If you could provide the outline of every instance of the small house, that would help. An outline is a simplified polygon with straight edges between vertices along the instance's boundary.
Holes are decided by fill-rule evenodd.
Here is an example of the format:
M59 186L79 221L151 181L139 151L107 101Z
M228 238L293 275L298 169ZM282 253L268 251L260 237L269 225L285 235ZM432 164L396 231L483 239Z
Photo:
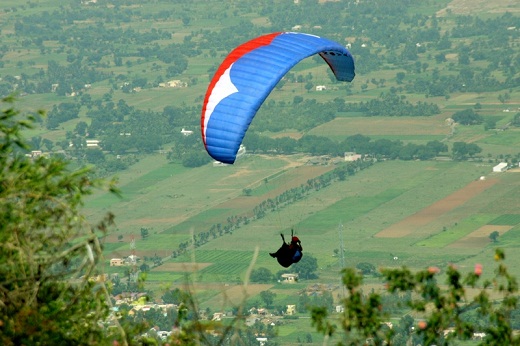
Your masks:
M110 266L123 266L123 259L119 258L112 258L110 261Z
M224 316L224 313L222 312L217 312L213 314L212 321L221 321Z
M193 131L191 130L187 130L184 128L182 128L181 132L184 136L188 136L193 134Z
M268 339L269 338L263 337L257 337L256 339L259 343L260 346L264 346L267 343Z
M98 148L100 143L100 141L98 140L86 140L86 144L87 148Z
M344 154L344 158L346 162L352 162L357 161L357 160L362 158L362 156L363 155L357 154L354 152L347 152Z
M31 151L30 157L32 158L36 158L42 156L42 151L40 150L35 150Z
M285 283L296 283L298 280L298 274L286 273L284 274L281 275L281 276L283 280L282 282Z

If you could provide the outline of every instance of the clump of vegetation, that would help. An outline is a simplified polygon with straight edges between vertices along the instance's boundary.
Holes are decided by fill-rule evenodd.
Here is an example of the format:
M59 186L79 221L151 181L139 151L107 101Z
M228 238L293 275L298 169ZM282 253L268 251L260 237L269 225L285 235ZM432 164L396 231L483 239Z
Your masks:
M411 313L423 316L417 323L409 316L402 318L399 325L394 327L389 322L389 314L385 308L383 295L375 292L364 295L362 289L363 273L359 273L351 268L344 268L343 273L343 283L349 293L342 301L344 312L340 315L339 328L328 315L327 309L320 307L312 308L312 322L318 331L327 336L337 334L339 330L345 333L345 342L340 345L354 345L370 343L376 345L403 345L410 341L414 344L436 345L447 345L456 340L468 340L478 336L484 345L517 345L520 341L520 337L513 329L512 316L518 304L518 284L516 278L510 275L503 261L505 257L503 250L497 249L494 256L498 264L493 279L482 279L483 269L481 264L476 264L473 272L464 275L452 264L445 271L446 280L443 284L438 281L441 271L438 267L431 267L414 273L407 268L381 270L387 291L392 294L407 293L411 298L403 300L402 306L411 309ZM468 288L477 289L478 293L471 297ZM490 299L493 292L498 294L501 298L497 300Z
M69 171L67 162L58 158L26 155L29 148L21 133L25 129L30 128L35 116L22 117L14 108L8 108L0 113L0 238L0 343L4 345L59 344L87 345L108 343L104 328L99 324L109 316L109 295L104 282L106 278L97 271L97 265L103 253L97 236L106 232L114 219L109 213L96 225L89 224L80 212L83 197L91 193L95 187L101 186L101 181L89 179L89 170ZM117 339L125 340L125 333L115 321ZM14 98L4 98L4 103L11 104ZM109 189L116 191L111 183Z

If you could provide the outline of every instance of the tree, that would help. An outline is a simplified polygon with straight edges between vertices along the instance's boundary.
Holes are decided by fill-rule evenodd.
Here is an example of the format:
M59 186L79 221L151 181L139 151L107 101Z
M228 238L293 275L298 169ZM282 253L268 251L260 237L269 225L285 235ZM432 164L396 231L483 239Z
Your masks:
M292 270L299 274L299 278L306 279L311 279L317 277L315 273L318 268L317 259L310 254L304 253L302 259L297 263L292 266Z
M478 153L480 153L482 150L479 146L473 143L458 142L454 142L453 144L452 151L452 155L455 160L463 160L467 158L468 156L471 157Z
M513 117L513 121L512 119L511 125L516 127L520 127L520 112L518 113L516 113Z
M88 129L88 125L86 122L82 121L81 121L77 123L75 128L74 131L76 133L81 136L85 136Z
M100 236L106 233L114 218L109 213L96 225L89 224L81 213L82 199L103 183L98 180L91 180L89 169L69 170L67 162L55 157L30 159L22 154L30 148L21 131L32 127L34 116L23 116L12 107L2 111L0 119L0 172L0 199L2 203L0 210L0 302L0 312L2 323L0 334L0 343L4 345L54 344L99 345L111 344L114 337L127 345L125 333L116 320L118 336L110 337L100 324L108 316L110 300L107 288L103 282L96 280L98 274L97 265L101 258ZM2 100L5 104L12 104L15 100L9 97ZM110 184L109 189L115 192L114 186Z
M364 275L372 275L377 273L376 268L373 264L366 262L361 262L356 265L356 269L357 269Z
M261 299L264 303L266 307L267 308L271 308L274 301L275 296L276 298L276 293L275 293L271 291L268 290L260 292L260 297Z
M493 117L488 117L490 118L485 118L484 123L484 128L486 131L491 129L495 129L496 127L497 119Z
M260 283L269 283L273 281L274 277L271 271L268 269L264 267L260 267L260 268L252 270L250 276L250 280L251 282Z
M398 84L402 84L404 79L406 75L404 72L398 72L396 75L396 83Z
M88 162L94 164L99 164L105 161L105 157L103 152L102 150L93 148L94 149L87 150L85 153L85 157L87 161Z
M307 344L308 343L313 343L312 334L308 333L307 332L305 339Z
M469 108L464 110L456 112L453 114L452 118L454 121L463 125L471 125L480 124L483 122L483 118L477 113L472 109Z
M149 229L144 227L141 227L140 230L141 236L143 240L147 238L149 235Z
M498 231L494 231L490 233L489 238L489 239L494 243L498 242L498 238L500 234L499 233Z
M408 292L413 298L405 303L411 310L410 315L421 314L421 320L402 319L398 327L394 330L387 327L385 322L389 316L382 305L382 295L373 291L366 295L361 291L363 277L350 268L343 269L343 284L349 292L343 300L344 311L339 318L339 324L347 336L343 339L348 341L347 345L364 344L368 338L375 345L398 345L410 338L424 345L448 345L454 340L470 340L475 332L481 332L485 335L482 345L519 345L520 337L514 330L511 319L518 306L518 285L516 279L510 275L503 262L505 258L503 251L497 248L494 257L498 267L492 280L482 279L483 269L480 264L476 264L473 272L464 275L451 264L445 271L446 280L443 285L438 283L440 268L432 267L414 273L405 267L398 269L381 269L384 283L389 293ZM311 311L312 323L320 333L331 336L338 332L338 327L328 316L328 310L323 307L313 307ZM478 292L469 296L466 290L470 288ZM491 293L501 297L495 301L490 299ZM445 335L443 331L452 328L452 333ZM413 325L414 335L409 334ZM471 315L477 316L477 320L470 318Z

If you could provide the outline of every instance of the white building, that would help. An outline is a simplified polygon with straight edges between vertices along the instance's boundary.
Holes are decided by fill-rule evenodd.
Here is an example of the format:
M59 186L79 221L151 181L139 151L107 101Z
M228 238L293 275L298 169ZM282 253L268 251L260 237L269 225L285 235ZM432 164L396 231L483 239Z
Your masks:
M505 172L507 170L507 166L508 166L507 162L502 162L497 165L493 167L493 172Z
M110 261L110 266L122 266L123 264L123 259L119 258L112 258Z
M181 132L184 136L188 136L194 133L193 132L192 130L187 130L184 128L182 128Z
M284 274L281 275L281 276L283 280L282 282L285 283L296 283L298 280L298 274L286 273Z
M259 343L260 346L264 346L267 343L268 339L269 338L263 337L257 337L256 339Z
M246 153L246 148L245 146L241 144L238 151L237 152L237 156L236 154L237 159L242 156Z
M86 146L89 148L98 148L100 143L100 141L98 140L86 140Z

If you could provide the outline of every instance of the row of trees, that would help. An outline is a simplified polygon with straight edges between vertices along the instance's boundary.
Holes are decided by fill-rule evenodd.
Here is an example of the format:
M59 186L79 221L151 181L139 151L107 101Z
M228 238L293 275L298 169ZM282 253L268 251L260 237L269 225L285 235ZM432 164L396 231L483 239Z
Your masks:
M350 136L338 143L326 137L307 135L298 140L286 137L273 139L260 136L255 133L249 133L243 141L249 151L270 153L274 152L278 154L291 154L299 152L308 153L312 155L330 155L334 157L342 157L345 152L353 152L367 156L389 159L414 160L431 160L440 154L444 154L448 153L448 145L436 140L430 141L423 145L411 143L404 144L401 140L397 140L381 139L373 140L370 137L358 134ZM454 142L451 151L451 157L457 160L463 160L474 157L483 150L475 143Z

